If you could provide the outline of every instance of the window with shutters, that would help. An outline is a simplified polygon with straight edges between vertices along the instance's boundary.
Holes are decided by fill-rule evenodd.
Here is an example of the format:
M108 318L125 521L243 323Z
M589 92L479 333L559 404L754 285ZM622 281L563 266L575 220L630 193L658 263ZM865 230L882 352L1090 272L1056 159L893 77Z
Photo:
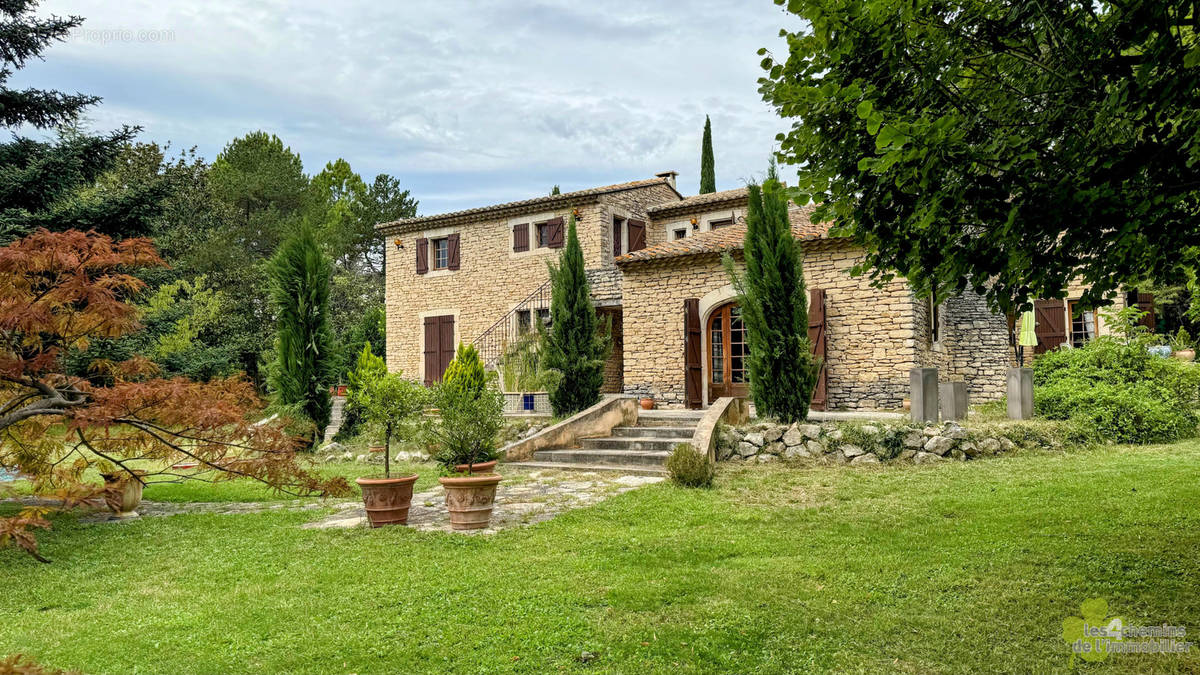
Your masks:
M642 221L613 215L612 224L613 253L616 258L625 253L630 253L646 248L646 223Z
M536 229L537 235L536 240L538 248L544 248L549 246L551 239L551 223L546 222L536 224Z

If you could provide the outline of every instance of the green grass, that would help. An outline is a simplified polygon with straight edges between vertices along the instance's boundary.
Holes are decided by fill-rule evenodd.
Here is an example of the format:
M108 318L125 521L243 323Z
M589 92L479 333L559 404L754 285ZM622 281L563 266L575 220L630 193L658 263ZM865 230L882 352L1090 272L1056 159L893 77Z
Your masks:
M298 497L275 491L261 482L248 479L207 482L196 480L177 482L153 482L144 488L143 499L166 502L249 502L291 500ZM351 497L357 497L358 489L354 482L354 478L383 475L382 465L350 462L329 462L315 465L317 472L326 477L344 476L355 492ZM426 490L435 485L438 472L437 467L431 463L393 462L391 468L393 477L417 473L420 477L415 486L416 491ZM15 494L28 494L31 488L26 481L18 481L10 485ZM87 475L92 482L101 483L98 473L93 472ZM164 480L160 477L151 477L149 481Z
M1170 446L1105 448L1061 454L1034 452L977 462L915 467L842 468L723 467L713 490L687 490L660 483L539 524L490 536L467 537L397 528L343 531L298 529L317 514L294 512L149 518L118 525L83 524L64 516L41 539L43 553L55 561L43 566L15 551L0 551L0 653L24 652L49 665L99 673L521 673L1070 672L1060 624L1088 598L1104 597L1113 612L1138 623L1169 623L1200 631L1200 442ZM1087 673L1200 671L1200 651L1183 656L1117 656L1079 669ZM585 650L598 656L587 664L578 659Z

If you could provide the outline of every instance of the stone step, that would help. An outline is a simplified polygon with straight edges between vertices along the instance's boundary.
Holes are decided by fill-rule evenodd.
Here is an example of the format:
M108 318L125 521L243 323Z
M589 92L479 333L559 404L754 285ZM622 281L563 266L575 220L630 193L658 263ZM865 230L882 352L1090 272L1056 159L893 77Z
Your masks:
M666 438L646 437L614 437L581 439L580 444L584 449L593 450L611 450L659 452L667 454L679 443L687 443L691 441L691 436L685 437Z
M584 449L542 450L533 452L533 461L566 464L575 464L593 466L647 466L663 468L668 452L655 451L620 449Z
M517 467L527 469L560 470L598 472L614 472L629 475L638 475L659 476L667 474L665 468L659 466L639 465L596 465L577 463L540 461L525 461L521 462L506 462L499 467L501 471L506 467Z
M611 436L616 437L661 438L690 438L695 432L695 426L653 426L651 427L616 427L612 429Z
M639 410L638 427L672 426L697 426L705 411L682 409L655 409L653 410Z

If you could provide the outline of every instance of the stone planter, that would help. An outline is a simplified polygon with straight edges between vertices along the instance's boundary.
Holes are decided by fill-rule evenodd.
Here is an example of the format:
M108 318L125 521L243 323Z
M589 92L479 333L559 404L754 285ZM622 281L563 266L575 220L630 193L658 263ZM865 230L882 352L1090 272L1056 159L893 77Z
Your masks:
M446 503L452 530L485 529L489 523L498 484L501 480L501 475L492 473L483 475L439 477L439 481L446 491Z
M1194 349L1186 349L1182 350L1174 351L1172 355L1175 359L1187 362L1194 362L1196 354Z
M146 473L135 469L133 477L126 473L114 474L102 474L105 483L104 494L105 503L113 513L112 519L120 520L139 517L136 509L141 503L144 484L138 479Z
M376 528L389 525L403 525L407 523L413 492L413 487L418 477L417 473L407 476L392 478L359 478L355 481L360 487L370 526Z

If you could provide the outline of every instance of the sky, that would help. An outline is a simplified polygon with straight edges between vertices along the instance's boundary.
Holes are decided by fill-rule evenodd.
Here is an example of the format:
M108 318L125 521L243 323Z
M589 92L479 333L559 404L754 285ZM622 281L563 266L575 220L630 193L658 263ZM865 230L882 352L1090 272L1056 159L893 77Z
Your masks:
M302 158L307 173L317 173L327 162L343 157L369 183L378 172L397 176L419 201L422 215L540 196L557 184L565 191L652 177L657 171L676 170L683 195L697 193L701 136L706 113L712 118L718 189L736 188L764 172L778 133L788 127L757 94L761 46L783 54L779 28L797 29L799 21L768 0L602 0L419 0L330 2L262 0L43 0L39 14L83 15L84 26L12 77L11 84L94 94L105 100L87 112L87 124L97 132L132 123L144 127L140 139L190 148L211 161L231 139L261 129L277 135Z

